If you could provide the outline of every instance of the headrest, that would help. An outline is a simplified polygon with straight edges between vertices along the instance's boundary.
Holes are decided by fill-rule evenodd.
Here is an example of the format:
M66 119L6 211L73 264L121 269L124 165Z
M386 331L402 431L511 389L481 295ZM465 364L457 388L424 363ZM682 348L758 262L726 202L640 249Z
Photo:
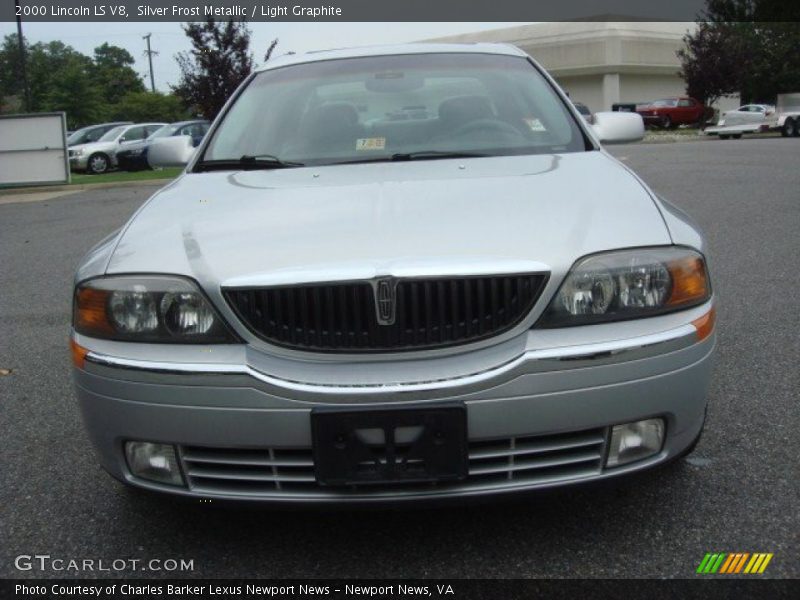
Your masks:
M351 104L344 102L337 102L333 103L326 103L315 109L311 120L314 125L338 125L355 126L358 122L358 114L356 108Z
M447 125L458 126L475 120L494 117L491 106L487 97L474 95L451 98L442 102L439 107L438 112L440 120Z

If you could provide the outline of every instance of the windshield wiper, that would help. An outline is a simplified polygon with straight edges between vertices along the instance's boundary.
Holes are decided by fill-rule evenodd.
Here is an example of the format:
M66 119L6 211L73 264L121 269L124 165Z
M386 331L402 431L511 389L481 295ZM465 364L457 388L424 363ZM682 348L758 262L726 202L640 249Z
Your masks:
M403 153L396 153L391 155L391 161L424 160L437 159L460 158L487 157L492 155L484 153L461 151L422 150L413 152Z
M398 162L416 160L429 160L438 159L461 158L487 157L496 155L482 153L462 151L450 151L424 150L404 153L397 153L387 156L366 157L352 160L337 161L325 164L338 165L385 162Z
M304 163L285 161L276 156L267 154L259 155L244 155L238 159L217 159L200 161L195 167L195 171L226 170L234 169L241 170L275 169L302 167Z

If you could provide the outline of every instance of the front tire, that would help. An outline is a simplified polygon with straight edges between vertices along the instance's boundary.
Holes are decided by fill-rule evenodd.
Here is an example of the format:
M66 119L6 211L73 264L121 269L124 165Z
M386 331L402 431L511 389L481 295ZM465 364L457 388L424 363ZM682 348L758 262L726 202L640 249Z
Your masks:
M740 139L742 138L742 134L734 134L732 135L733 139Z
M668 116L664 116L662 119L662 128L665 129L671 129L673 128L673 124L671 118Z
M91 174L101 174L107 172L110 164L108 156L102 153L95 153L88 158L87 165L87 171Z

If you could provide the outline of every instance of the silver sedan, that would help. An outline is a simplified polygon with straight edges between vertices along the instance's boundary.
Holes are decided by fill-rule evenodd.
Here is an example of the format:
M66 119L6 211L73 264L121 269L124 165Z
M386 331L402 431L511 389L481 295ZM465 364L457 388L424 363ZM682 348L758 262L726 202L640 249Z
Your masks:
M645 128L637 114L597 113L594 125L586 123L554 81L529 57L513 47L475 44L407 46L333 51L276 58L242 84L197 150L184 138L167 138L149 148L155 164L187 164L185 173L149 199L124 227L101 242L83 259L75 278L72 348L77 395L88 432L105 470L126 484L188 497L291 503L357 503L415 501L515 492L613 478L661 464L689 452L702 432L714 344L714 301L703 237L687 215L654 193L600 144L641 139Z

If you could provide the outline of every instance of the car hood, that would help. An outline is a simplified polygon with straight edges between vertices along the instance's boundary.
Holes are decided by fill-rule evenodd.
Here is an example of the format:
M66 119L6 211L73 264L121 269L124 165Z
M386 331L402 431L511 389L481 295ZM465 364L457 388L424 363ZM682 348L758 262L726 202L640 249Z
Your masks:
M116 148L116 143L112 141L110 142L101 142L97 141L83 144L74 145L69 147L69 150L76 151L82 151L87 154L89 153L101 151L108 151Z
M550 270L555 277L564 274L578 257L607 249L672 243L662 217L645 187L623 166L601 151L569 154L343 165L312 168L186 174L159 192L131 219L108 263L107 273L170 273L187 275L217 291L220 285L251 285L375 277Z

